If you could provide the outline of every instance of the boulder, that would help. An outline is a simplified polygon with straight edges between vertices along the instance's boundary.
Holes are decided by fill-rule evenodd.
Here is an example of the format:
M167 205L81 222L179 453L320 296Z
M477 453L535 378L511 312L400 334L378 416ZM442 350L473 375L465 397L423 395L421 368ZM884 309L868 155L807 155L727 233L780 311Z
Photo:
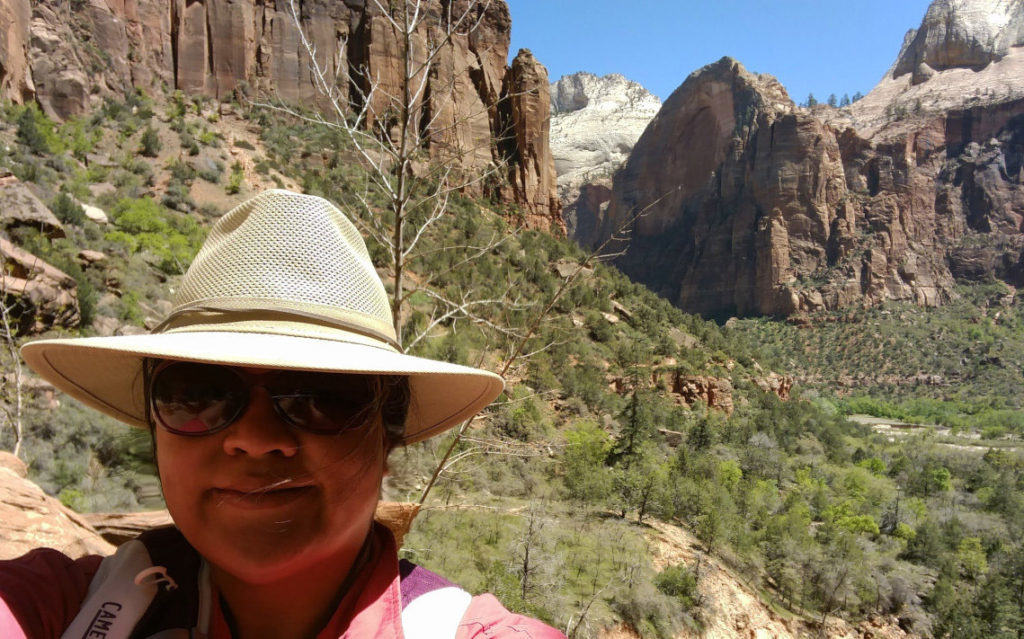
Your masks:
M0 451L0 560L18 557L36 548L47 547L56 549L73 558L91 554L107 555L114 551L114 547L103 539L82 516L67 508L56 499L47 495L35 484L27 479L27 469L23 462L9 453Z
M92 326L98 336L107 337L115 335L122 324L116 318L105 316L96 316L93 321Z
M82 207L87 218L98 224L105 225L109 223L108 217L104 211L98 207L87 204L81 204Z
M84 249L79 251L78 256L79 261L85 265L95 265L104 263L107 259L106 254L98 251Z
M62 224L44 203L36 196L28 185L11 176L0 178L0 224L5 230L21 226L26 226L38 229L49 238L61 238L66 236L65 231Z
M789 399L794 381L791 376L784 376L773 372L768 375L763 377L754 378L754 382L764 391L773 393L784 401Z
M113 194L117 193L117 189L112 183L107 182L90 184L88 188L93 197L94 198L98 198L104 195ZM88 209L85 210L88 216ZM106 217L105 213L103 217Z
M105 541L117 546L136 537L143 532L155 528L172 525L173 521L168 511L163 510L127 513L86 513L81 516L98 532Z
M14 298L14 314L19 334L36 334L58 326L68 328L78 326L80 318L75 280L58 269L0 237L0 255L8 272L0 280L0 293L7 298ZM11 303L6 298L3 303Z

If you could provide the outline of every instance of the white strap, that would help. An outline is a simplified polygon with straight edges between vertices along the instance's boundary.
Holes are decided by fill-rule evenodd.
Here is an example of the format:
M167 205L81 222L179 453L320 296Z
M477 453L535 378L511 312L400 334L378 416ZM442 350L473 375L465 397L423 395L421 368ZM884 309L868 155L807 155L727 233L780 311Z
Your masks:
M104 559L90 584L86 598L74 620L62 635L62 639L80 639L84 637L103 637L107 639L128 639L134 628L155 597L158 587L155 583L147 582L135 585L135 576L153 567L147 550L141 542L133 540L122 544L115 554Z
M444 587L421 595L405 606L402 612L402 626L405 639L454 639L458 627L472 599L472 595L456 587Z

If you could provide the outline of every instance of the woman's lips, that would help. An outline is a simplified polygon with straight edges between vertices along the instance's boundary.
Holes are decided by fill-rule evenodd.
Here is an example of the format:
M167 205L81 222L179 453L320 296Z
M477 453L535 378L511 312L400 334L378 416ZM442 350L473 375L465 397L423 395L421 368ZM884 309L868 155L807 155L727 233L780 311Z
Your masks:
M308 486L289 486L271 489L241 490L233 488L215 488L210 491L219 505L224 505L245 510L257 510L281 508L300 501L309 497L315 492L315 487L307 485Z

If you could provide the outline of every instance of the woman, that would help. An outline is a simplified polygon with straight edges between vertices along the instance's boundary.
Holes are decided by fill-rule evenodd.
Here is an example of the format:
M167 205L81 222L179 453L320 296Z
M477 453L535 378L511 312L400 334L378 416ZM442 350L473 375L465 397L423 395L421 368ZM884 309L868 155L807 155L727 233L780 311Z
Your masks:
M119 548L112 558L88 557L74 561L52 550L37 550L17 560L0 563L0 637L63 637L112 639L116 637L300 638L375 637L562 637L560 633L536 621L508 613L491 595L473 597L435 575L398 559L393 537L372 519L391 448L424 439L465 420L491 402L504 388L501 379L490 372L404 355L396 341L387 296L358 232L339 210L324 199L274 189L241 204L218 221L180 284L173 312L149 335L37 341L23 347L24 358L39 374L75 398L130 425L151 430L165 499L176 527L149 532Z

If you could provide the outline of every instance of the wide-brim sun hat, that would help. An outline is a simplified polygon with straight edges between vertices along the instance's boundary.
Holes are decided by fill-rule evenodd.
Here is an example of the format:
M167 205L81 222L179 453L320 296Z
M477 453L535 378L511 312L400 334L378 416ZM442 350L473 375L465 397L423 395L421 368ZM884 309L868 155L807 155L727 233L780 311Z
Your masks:
M139 335L38 340L24 345L21 352L28 365L57 388L85 404L130 425L147 429L142 367L146 358L190 361L238 366L326 372L409 376L410 402L403 443L418 442L464 421L493 401L505 387L500 376L488 371L404 354L396 338L388 297L359 232L338 208L324 198L272 189L241 203L218 220L174 293L173 311L151 333Z

